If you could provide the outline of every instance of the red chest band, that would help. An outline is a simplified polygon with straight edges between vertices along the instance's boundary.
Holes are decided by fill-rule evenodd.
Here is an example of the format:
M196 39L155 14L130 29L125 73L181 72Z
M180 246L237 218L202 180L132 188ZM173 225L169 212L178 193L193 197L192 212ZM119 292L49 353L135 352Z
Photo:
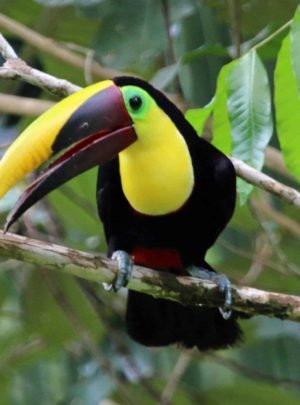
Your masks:
M174 270L183 271L184 267L181 257L175 249L144 248L137 247L133 249L132 255L134 263L143 266L159 270Z

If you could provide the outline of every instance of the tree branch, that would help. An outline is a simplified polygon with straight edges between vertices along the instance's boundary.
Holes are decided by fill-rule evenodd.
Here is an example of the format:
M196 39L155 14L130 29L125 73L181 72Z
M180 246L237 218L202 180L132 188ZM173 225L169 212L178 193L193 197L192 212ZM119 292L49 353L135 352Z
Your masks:
M60 79L28 66L25 62L20 59L8 59L0 69L0 78L5 79L11 79L13 80L20 79L41 88L46 91L60 98L65 97L81 89L81 87L75 85L64 79Z
M256 170L240 160L235 158L231 158L233 164L235 168L237 175L249 183L257 186L262 189L271 193L279 197L283 200L299 208L300 208L300 194L297 190L287 186L277 181L271 177L263 173Z
M16 54L14 50L11 46L6 40L2 34L0 33L1 51L1 53L3 57L5 60L12 59L18 59L18 55Z
M238 59L241 55L241 44L242 40L241 35L241 9L239 0L228 0L228 5L230 24L230 28L231 32L232 42L234 45L235 49L235 53L234 57Z
M0 93L0 111L1 113L18 115L23 116L38 116L55 104L51 101L35 99L35 98L24 97Z
M61 98L65 97L81 89L82 88L73 84L64 79L59 79L51 75L45 73L37 69L35 69L26 64L23 60L18 57L13 49L3 36L0 33L0 52L6 61L2 67L0 67L0 78L17 80L15 79L21 79L51 93Z
M6 30L19 37L34 47L45 53L49 54L82 70L84 70L86 62L85 58L63 47L53 40L42 35L3 14L0 13L0 28ZM91 68L91 73L99 78L111 78L125 73L101 66L98 62L93 62Z
M43 242L12 234L0 232L0 256L12 258L44 268L98 282L112 283L117 274L117 263L102 256L84 252L49 243ZM161 272L139 266L134 266L132 278L128 286L131 289L160 298L170 299L186 305L197 305L220 306L223 302L223 298L214 283L191 277L175 276L167 272ZM300 322L300 297L265 291L247 287L239 288L233 285L233 309L243 312L249 315L264 315L292 320Z

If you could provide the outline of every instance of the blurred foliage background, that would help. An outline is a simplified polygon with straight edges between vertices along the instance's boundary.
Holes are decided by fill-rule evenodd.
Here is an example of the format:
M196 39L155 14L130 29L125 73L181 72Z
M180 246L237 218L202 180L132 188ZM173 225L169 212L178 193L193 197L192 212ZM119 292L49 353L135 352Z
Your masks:
M101 286L85 285L88 296L71 277L50 273L41 268L33 270L30 266L11 260L1 260L0 268L0 404L70 404L74 405L108 403L135 404L236 404L298 404L300 381L300 325L295 323L262 317L240 322L245 332L244 342L238 347L218 353L186 353L179 348L147 349L133 342L125 334L123 320L126 291L116 294L106 292ZM0 30L28 63L44 71L82 86L103 78L91 70L93 60L116 72L130 72L145 78L172 95L182 109L205 106L215 94L218 74L222 66L268 36L292 17L299 2L295 0L60 0L0 0L0 12L58 42L63 49L81 56L85 62L84 70L49 53L47 47L38 47L0 26ZM225 273L236 283L296 295L300 288L299 226L300 211L261 191L256 190L247 204L237 207L234 217L214 248L209 253L208 261L217 269ZM96 214L95 193L96 171L93 170L69 182L30 210L12 231L92 252L105 252L104 235ZM33 118L29 116L1 114L0 137L1 151ZM259 52L272 82L275 62L285 31L260 48ZM0 92L44 99L55 99L35 88L16 82L1 81ZM20 184L0 204L1 224L25 184ZM276 167L265 167L265 171L286 184L297 187L297 182L283 171L280 175ZM275 131L271 141L272 147L279 147ZM209 120L204 135L210 137L211 125Z

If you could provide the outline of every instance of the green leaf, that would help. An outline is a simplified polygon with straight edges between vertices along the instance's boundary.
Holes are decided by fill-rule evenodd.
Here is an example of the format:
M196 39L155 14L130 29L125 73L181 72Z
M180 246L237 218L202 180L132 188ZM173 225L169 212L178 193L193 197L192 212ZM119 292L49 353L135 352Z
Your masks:
M299 5L294 16L293 21L291 27L291 49L292 65L293 69L296 79L298 88L298 92L300 96L300 7Z
M242 179L238 177L237 180L237 190L239 197L240 204L243 206L247 202L248 198L252 192L254 188L254 186L253 185L248 183Z
M151 80L151 84L155 87L161 90L165 89L169 84L173 81L177 74L180 66L180 62L175 64L169 65L162 68L157 71L155 75Z
M141 67L147 70L152 68L166 45L166 39L162 17L160 2L151 0L144 1L142 6L140 0L123 0L121 7L119 0L101 2L95 7L86 8L86 11L91 10L94 17L101 21L94 40L94 48L102 63L118 69L128 67L135 70Z
M271 110L271 97L268 79L266 71L261 61L254 50L244 56L232 67L228 76L228 108L231 125L232 135L232 154L243 161L257 169L261 169L263 165L265 149L272 135L273 128Z
M231 131L230 124L227 107L227 82L228 74L235 62L231 62L230 64L226 65L222 68L217 81L217 87L214 106L213 111L213 139L212 144L224 153L230 156L231 152Z
M300 178L300 161L299 157L300 145L300 136L299 132L300 124L300 101L298 93L296 77L293 71L291 57L291 50L290 35L288 35L283 42L277 61L274 78L275 86L275 103L277 132L284 160L288 168L296 177Z
M266 71L260 59L255 51L250 51L238 60L236 64L232 67L228 75L228 110L231 124L232 144L232 155L242 160L251 166L259 170L263 167L265 149L268 144L273 132L273 128L271 108L271 99L269 83ZM245 203L253 188L252 186L239 179L238 184L238 191L241 197L241 203Z
M216 43L218 44L204 44L197 48L187 52L183 55L182 59L182 63L186 64L199 59L205 56L217 56L226 57L230 56L226 48L220 44Z
M225 41L224 26L221 26L216 19L214 13L204 1L198 2L193 1L193 4L197 4L197 11L187 10L178 23L173 25L178 33L174 35L174 47L176 55L185 55L190 51L196 50L199 46L207 43L212 44L216 44ZM224 57L214 57L207 55L196 59L191 63L183 64L180 71L180 80L184 93L185 98L190 101L195 105L202 106L206 105L212 98L215 92L215 87L216 79L222 66L226 62ZM201 48L200 53L207 50L207 47ZM181 4L187 4L187 1L181 1ZM171 0L170 5L174 3Z
M192 109L187 110L185 114L185 117L188 122L193 126L199 136L201 136L202 135L204 126L213 109L215 98L213 98L211 102L202 108Z

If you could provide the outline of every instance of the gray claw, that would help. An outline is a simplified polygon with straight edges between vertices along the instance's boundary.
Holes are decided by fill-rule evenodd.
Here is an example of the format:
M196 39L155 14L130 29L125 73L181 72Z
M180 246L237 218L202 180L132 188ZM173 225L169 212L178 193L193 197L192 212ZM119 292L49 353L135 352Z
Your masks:
M224 320L226 320L230 319L230 318L232 314L232 310L223 306L218 308Z
M232 304L232 293L231 284L228 278L223 274L215 273L207 269L202 267L191 266L186 269L189 274L193 276L198 277L202 279L212 281L216 283L220 291L224 294L225 298L223 306L218 308L224 319L227 320L231 317L232 312L231 308Z
M110 283L103 282L102 284L104 289L107 291L111 291L113 288L113 284L108 284Z
M120 288L125 287L128 283L131 277L132 270L133 264L131 256L125 251L119 250L118 250L113 253L112 258L113 260L117 260L118 264L119 274L118 274L116 279L113 283L112 285L112 289L116 292L120 290Z

